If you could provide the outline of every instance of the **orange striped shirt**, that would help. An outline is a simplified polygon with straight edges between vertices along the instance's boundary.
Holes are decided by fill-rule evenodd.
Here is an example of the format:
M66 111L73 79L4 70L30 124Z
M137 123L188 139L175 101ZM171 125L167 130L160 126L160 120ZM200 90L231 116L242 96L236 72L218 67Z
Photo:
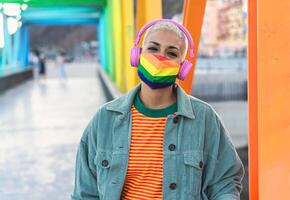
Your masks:
M122 200L162 200L162 189L163 167L163 138L167 117L161 117L155 118L146 116L141 113L132 105L132 120L131 141L130 148L127 174L122 194Z

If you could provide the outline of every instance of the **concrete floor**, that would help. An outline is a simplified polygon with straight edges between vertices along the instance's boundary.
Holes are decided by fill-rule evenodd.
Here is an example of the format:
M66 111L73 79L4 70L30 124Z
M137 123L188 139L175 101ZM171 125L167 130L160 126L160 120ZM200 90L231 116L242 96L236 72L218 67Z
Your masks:
M78 144L83 131L88 122L100 105L105 102L104 95L95 73L75 76L66 80L61 80L54 78L50 73L51 78L34 80L29 81L21 85L6 92L0 96L0 134L1 138L0 143L0 200L16 200L20 199L27 200L61 200L68 199L73 188L75 156ZM83 67L89 68L92 72L93 65L82 65L74 68Z

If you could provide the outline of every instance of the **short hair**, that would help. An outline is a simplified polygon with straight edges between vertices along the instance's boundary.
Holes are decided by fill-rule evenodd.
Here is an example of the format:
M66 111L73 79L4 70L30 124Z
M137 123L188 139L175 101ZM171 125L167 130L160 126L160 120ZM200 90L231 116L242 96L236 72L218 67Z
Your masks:
M153 25L149 28L146 31L144 37L143 44L144 46L144 42L148 34L153 31L160 30L168 30L173 32L183 41L183 45L184 49L180 50L182 51L182 59L186 59L185 58L187 52L188 46L188 41L186 35L181 31L179 27L178 27L174 24L170 22L162 22L162 21Z

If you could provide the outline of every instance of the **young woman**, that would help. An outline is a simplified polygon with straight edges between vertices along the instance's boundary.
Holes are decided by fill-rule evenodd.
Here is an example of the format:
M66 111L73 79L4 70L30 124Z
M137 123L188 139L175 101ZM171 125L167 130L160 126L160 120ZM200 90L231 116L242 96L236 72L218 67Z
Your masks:
M241 189L241 182L244 172L242 164L220 119L211 106L204 102L186 94L175 82L176 78L184 79L189 70L191 65L188 61L184 60L188 44L190 45L190 55L193 56L193 44L189 33L179 24L170 20L156 20L144 26L138 35L131 53L131 64L137 67L141 83L127 94L102 106L97 112L85 130L79 146L76 164L75 187L71 199L128 200L147 200L151 199L178 200L196 200L200 199L223 200L239 200ZM146 31L142 47L137 47L140 37Z

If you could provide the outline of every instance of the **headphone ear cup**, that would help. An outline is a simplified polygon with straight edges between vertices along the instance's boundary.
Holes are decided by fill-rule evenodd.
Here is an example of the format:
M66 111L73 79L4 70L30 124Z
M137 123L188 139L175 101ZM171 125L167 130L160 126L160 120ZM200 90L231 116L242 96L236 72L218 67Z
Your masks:
M141 52L141 47L132 47L131 49L130 60L131 66L136 67L139 65L139 61Z
M192 67L192 63L187 60L185 60L182 64L178 74L178 78L181 80L184 80L188 74L190 70Z

